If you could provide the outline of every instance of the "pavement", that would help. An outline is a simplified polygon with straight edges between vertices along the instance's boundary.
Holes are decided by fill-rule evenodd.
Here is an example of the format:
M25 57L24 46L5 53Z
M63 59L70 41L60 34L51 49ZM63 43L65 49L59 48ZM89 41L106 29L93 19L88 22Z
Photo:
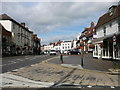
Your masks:
M112 88L119 87L120 83L120 79L119 81L120 76L118 75L114 75L108 74L108 73L104 71L93 70L83 69L85 68L80 66L82 65L78 64L81 62L79 61L74 61L75 63L73 64L72 62L67 63L67 60L69 56L64 56L64 61L66 57L66 60L62 65L60 61L59 60L59 56L55 56L57 57L50 58L45 61L41 62L43 63L38 63L30 66L14 70L13 71L1 74L3 80L2 81L2 87L30 87L34 86L39 87L52 87L62 84L79 85L83 85L81 86L87 85L88 87L97 86L110 86ZM75 60L76 59L71 58L75 56L73 56L69 57L73 60ZM76 64L76 62L79 62L79 63ZM105 60L105 64L107 63ZM79 58L78 56L77 58Z
M14 88L18 87L22 87L35 88L42 88L49 87L55 83L51 83L41 82L35 81L25 78L19 76L6 73L3 74L2 75L1 73L0 78L2 78L2 81L0 83L1 86L0 87L4 88L5 86L5 88L10 87L14 87Z

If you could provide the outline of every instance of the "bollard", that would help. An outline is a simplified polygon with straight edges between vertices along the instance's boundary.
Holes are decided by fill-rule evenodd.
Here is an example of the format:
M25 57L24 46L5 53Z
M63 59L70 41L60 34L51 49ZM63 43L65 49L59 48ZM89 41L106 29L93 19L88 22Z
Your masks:
M83 68L83 56L81 59L81 65Z
M61 53L60 58L62 64L63 62L63 55Z

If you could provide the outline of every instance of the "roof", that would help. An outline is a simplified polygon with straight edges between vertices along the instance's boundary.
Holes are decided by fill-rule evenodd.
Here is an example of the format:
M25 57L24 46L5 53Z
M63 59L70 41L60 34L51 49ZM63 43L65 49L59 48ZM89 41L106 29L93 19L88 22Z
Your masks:
M25 29L25 30L31 32L29 33L33 33L27 29L29 28L27 28L16 21L12 18L6 14L2 14L1 16L0 14L0 20L8 20L12 21L21 27Z
M70 42L72 41L62 41L62 43L65 43Z
M117 7L113 6L115 9L114 13L112 13L114 14L110 16L110 12L105 13L104 15L100 17L98 21L96 26L94 27L97 28L111 21L112 20L116 19L116 18L120 17L120 5L115 6ZM110 6L109 10L111 8Z
M63 41L59 41L54 45L56 46L60 45L62 42Z
M89 28L85 28L86 31L87 29L87 32L85 34L86 37L90 37L95 33L94 26L94 22L91 22L91 26ZM93 30L94 30L94 31L93 32Z

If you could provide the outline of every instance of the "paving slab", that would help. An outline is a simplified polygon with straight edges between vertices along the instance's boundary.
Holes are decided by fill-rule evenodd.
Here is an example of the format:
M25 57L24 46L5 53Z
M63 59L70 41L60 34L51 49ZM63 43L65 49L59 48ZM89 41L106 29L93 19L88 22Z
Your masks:
M0 78L2 78L2 82L0 83L0 87L32 87L30 88L37 87L38 88L49 87L55 83L50 82L52 83L41 82L35 81L22 77L19 76L6 73L3 74L0 74Z
M41 63L34 66L28 67L27 67L23 69L20 69L15 72L9 72L9 74L11 74L19 76L30 79L31 80L39 81L41 82L52 83L50 82L58 84L63 83L77 84L82 85L99 85L106 86L104 85L113 86L120 86L116 83L120 83L118 81L118 75L110 75L106 73L102 72L93 71L81 69L71 68L64 67L59 65L46 63ZM112 81L113 80L115 81Z

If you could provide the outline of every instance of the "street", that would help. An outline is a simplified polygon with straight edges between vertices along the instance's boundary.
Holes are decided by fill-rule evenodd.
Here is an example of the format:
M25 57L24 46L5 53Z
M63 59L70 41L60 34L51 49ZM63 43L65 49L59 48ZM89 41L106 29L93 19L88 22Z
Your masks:
M55 57L55 55L50 55L52 56L48 55L31 55L26 56L22 56L8 57L2 58L2 73L11 71L17 69L24 67L27 67L34 64L41 63L41 62L50 58ZM112 68L113 64L114 65L112 61L108 60L103 60L93 59L91 54L88 54L84 56L83 61L84 59L83 64L84 65L83 68L86 69L92 70L105 71L109 71L108 69ZM64 55L63 58L64 64L70 64L77 65L81 65L81 57L83 56L79 55ZM50 63L61 64L61 62L59 58L60 57L56 58L52 60L49 61Z
M63 0L59 2L59 0L41 0L36 2L32 2L26 1L27 2L22 2L18 0L10 0L10 2L6 2L9 0L2 0L1 5L2 10L0 14L1 19L0 20L0 66L0 88L61 88L105 88L120 89L120 13L118 13L120 10L120 1L116 0L113 2L107 2L104 0L101 2L94 2L88 1L82 2L78 0L71 0L67 2Z
M80 64L81 55L64 55L63 58L63 64L61 64L59 55L43 55L27 56L23 56L9 57L3 58L3 73L0 75L4 75L2 77L3 81L2 82L2 86L6 87L7 86L17 87L17 86L21 85L21 87L25 87L27 86L31 87L34 85L27 82L34 82L34 84L37 87L60 87L62 87L58 85L63 85L63 87L67 85L82 85L79 87L96 87L96 85L99 87L112 87L114 88L119 86L119 75L111 75L108 73L106 73L110 71L108 69L112 68L113 63L112 61L104 60L98 60L92 59L91 54L86 54L84 57L84 64L83 68L81 65L81 69L74 68L62 66L63 65L69 66L70 65L76 66L78 65L80 66L81 62ZM39 85L38 82L41 82ZM31 80L32 80L34 81L30 81ZM19 79L20 78L22 79ZM28 81L25 81L26 80Z
M14 70L14 69L18 69L23 67L27 67L33 64L39 63L42 62L42 61L52 57L53 57L55 56L43 55L33 55L35 56L31 55L27 55L29 56L20 56L10 57L6 57L2 58L2 73L8 72Z
M92 57L92 53L91 55L90 53L83 56L83 68L86 69L90 70L105 71L110 71L108 69L112 68L114 64L112 61L108 60L99 60ZM64 55L63 58L64 64L70 64L77 65L81 65L81 60L82 56L80 55ZM51 62L49 63L61 64L60 60L58 59L54 59L48 62Z

